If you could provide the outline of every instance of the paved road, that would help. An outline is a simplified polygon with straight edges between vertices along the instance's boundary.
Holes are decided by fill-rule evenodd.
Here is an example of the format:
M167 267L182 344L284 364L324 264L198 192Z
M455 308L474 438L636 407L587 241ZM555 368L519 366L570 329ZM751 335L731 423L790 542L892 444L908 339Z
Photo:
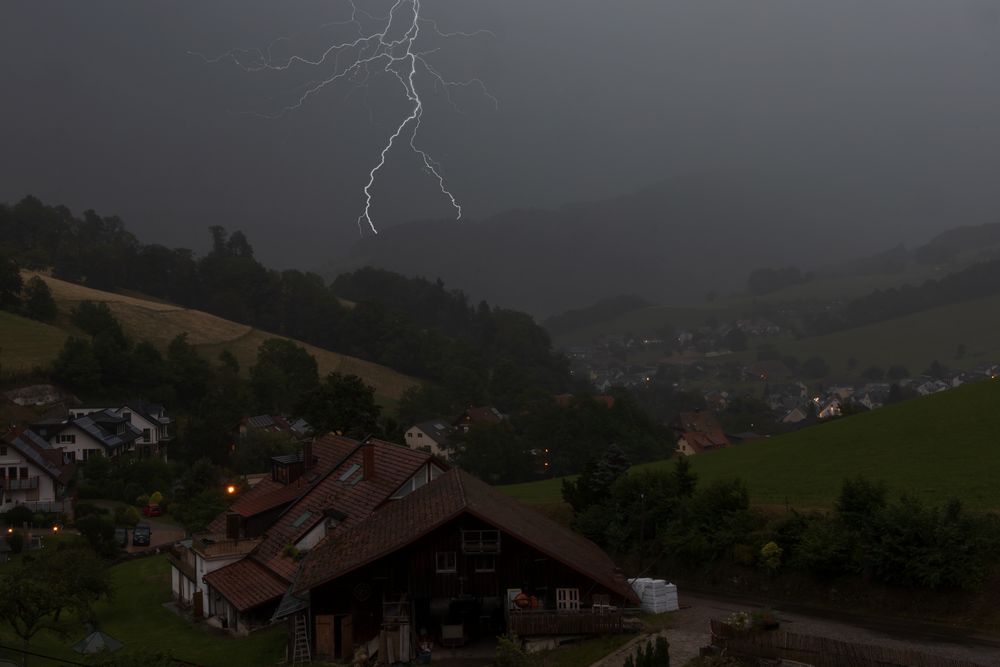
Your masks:
M141 521L149 524L151 528L151 544L147 546L132 546L132 530L129 528L129 538L126 550L130 553L134 553L169 545L183 539L186 535L184 530L175 524L156 517L148 517L142 516ZM106 508L113 514L115 508L125 504L117 501L101 500L87 500L86 502L101 507Z
M919 650L926 653L988 665L1000 665L1000 639L978 635L970 635L954 629L890 619L872 618L836 613L782 609L779 605L775 610L785 631L822 636L843 641ZM710 642L709 621L713 618L723 618L737 611L749 611L761 607L745 600L686 593L680 591L681 610L675 613L673 626L663 633L670 643L671 664L683 665L686 660L698 656L698 648ZM601 667L621 667L627 656L635 651L634 644L597 664Z

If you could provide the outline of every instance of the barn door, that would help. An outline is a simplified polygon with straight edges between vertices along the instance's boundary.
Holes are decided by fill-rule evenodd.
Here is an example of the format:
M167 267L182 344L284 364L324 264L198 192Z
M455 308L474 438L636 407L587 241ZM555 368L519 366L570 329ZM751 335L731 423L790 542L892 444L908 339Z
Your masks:
M331 615L317 615L315 618L315 648L317 656L328 657L334 657L334 617Z
M341 659L349 659L353 657L354 648L353 645L353 638L352 619L351 615L346 615L339 618L340 628L340 633L341 645L337 657Z

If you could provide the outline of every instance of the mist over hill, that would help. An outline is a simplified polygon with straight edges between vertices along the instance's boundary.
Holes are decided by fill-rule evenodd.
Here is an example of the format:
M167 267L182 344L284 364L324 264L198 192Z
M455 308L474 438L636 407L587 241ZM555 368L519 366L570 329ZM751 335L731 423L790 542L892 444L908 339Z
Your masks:
M702 173L672 179L629 195L550 209L510 210L479 222L425 221L400 225L357 243L347 257L331 263L329 274L368 265L461 285L471 296L545 316L584 306L626 292L654 302L687 305L704 302L708 295L745 290L747 276L754 268L790 265L809 267L868 254L902 240L891 226L876 233L864 231L879 219L910 219L919 203L869 199L864 207L855 202L838 202L830 186L803 176L794 184L780 174L758 174L753 180Z

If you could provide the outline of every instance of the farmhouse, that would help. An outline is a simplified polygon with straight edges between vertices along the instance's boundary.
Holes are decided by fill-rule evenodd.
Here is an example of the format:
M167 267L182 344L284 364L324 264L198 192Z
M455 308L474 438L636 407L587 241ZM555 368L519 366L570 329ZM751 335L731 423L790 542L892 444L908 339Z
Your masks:
M7 431L0 441L0 511L6 511L17 505L23 505L35 511L53 511L64 512L72 501L66 498L66 489L73 472L73 466L64 462L63 452L30 430L24 429Z
M522 637L608 633L622 630L622 605L637 605L638 599L611 559L596 545L466 473L455 468L400 501L385 505L363 522L332 535L309 553L293 586L294 597L309 601L280 615L298 619L289 623L293 648L297 629L308 623L312 657L342 659L350 656L355 646L365 646L371 654L377 647L381 660L407 662L414 657L411 634L448 644L510 632Z

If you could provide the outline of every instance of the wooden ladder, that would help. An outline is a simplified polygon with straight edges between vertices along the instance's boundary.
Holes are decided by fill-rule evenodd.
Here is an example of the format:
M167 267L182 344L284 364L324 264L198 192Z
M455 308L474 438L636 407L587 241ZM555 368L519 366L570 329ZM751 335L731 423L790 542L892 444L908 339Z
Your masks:
M306 614L299 614L294 617L294 631L292 657L291 664L296 664L311 663L311 653L308 634L307 619Z

